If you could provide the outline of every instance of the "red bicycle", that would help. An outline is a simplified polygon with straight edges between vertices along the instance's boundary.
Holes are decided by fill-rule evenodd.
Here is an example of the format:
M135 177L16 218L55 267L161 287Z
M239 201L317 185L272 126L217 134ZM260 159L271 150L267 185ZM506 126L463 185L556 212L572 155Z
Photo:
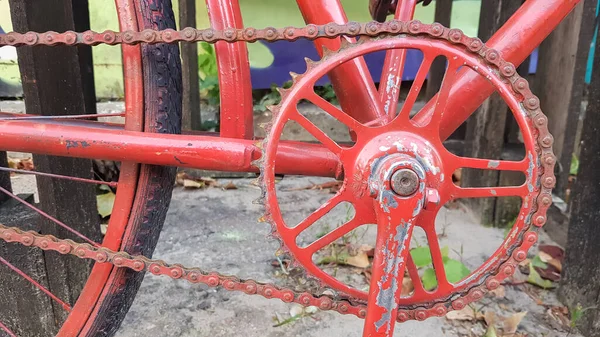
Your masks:
M483 297L485 292L499 286L527 256L527 251L537 240L537 229L545 223L555 179L553 169L556 161L546 119L527 82L518 75L514 65L521 64L580 1L576 0L528 0L488 42L465 36L460 30L411 20L417 0L397 1L394 20L364 23L348 22L339 0L296 0L308 26L259 29L244 27L238 0L207 0L212 28L200 30L189 27L176 31L170 0L116 0L121 32L8 33L0 36L0 46L79 45L122 44L125 85L125 125L88 120L90 116L49 117L0 113L0 142L3 150L79 158L99 158L121 162L121 173L116 188L116 200L108 228L101 242L96 243L47 213L41 213L69 231L78 242L16 227L0 226L0 237L7 242L68 254L96 262L74 303L65 302L40 285L47 294L67 312L57 336L111 336L116 332L136 293L145 272L281 300L365 318L364 336L392 336L395 323L444 315ZM281 241L282 250L324 286L318 293L307 293L151 259L169 203L175 177L175 166L224 171L261 172L258 182L263 192L264 216L259 220L272 223L272 236ZM436 215L444 204L459 198L515 196L524 201L509 235L488 260L458 283L448 281L434 223ZM305 74L292 74L293 86L281 90L282 102L272 108L273 120L265 126L266 138L254 138L250 76L246 42L313 39L323 59L316 61L308 60ZM221 99L220 134L181 135L181 73L177 42L214 42L216 47ZM447 150L442 143L496 90L509 107L521 130L526 156L520 161L460 157ZM377 224L377 239L369 293L352 287L324 272L312 259L316 252L363 224ZM279 206L275 181L275 174L333 177L343 182L339 192L299 224L286 223ZM524 185L462 188L453 183L451 174L460 168L515 171L525 174ZM415 225L426 231L438 287L425 291L407 247ZM297 237L341 202L351 203L356 212L352 219L306 246L297 244ZM298 112L297 104L306 99L346 126L352 137L352 143L338 143ZM447 69L439 93L415 114L411 113L432 63L438 56L447 59ZM419 50L424 58L406 98L398 107L402 74L407 50ZM318 140L318 144L281 140L282 129L293 120ZM387 52L381 79L372 80L363 56L380 51ZM314 93L315 82L327 75L331 80L341 107L332 104ZM372 17L383 21L394 0L371 0ZM7 334L28 336L27 329L11 320L0 325ZM401 295L401 283L406 271L416 285L411 295ZM51 176L93 183L103 183L82 177ZM18 273L19 269L2 258L2 262Z

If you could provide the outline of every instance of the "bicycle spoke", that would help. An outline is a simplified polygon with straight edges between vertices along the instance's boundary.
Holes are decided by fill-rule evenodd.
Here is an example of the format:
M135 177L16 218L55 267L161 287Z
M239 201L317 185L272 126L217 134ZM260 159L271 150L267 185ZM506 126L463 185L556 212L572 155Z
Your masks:
M0 323L0 329L6 332L9 336L10 337L17 337L15 333L13 333L1 320Z
M316 252L330 244L334 242L346 234L362 225L362 223L355 218L354 218L330 232L320 238L304 249L308 250L312 254L316 253Z
M411 279L413 286L414 290L414 294L416 294L423 293L425 290L422 283L418 270L418 269L415 264L411 254L409 254L408 257L406 266L409 276Z
M435 213L431 213L433 214L425 216L425 222L427 222L423 228L426 234L434 269L436 276L438 287L438 291L442 291L451 290L452 286L448 281L445 270L444 261L435 227Z
M504 187L492 187L470 188L463 188L455 187L453 194L454 199L465 198L477 198L500 197L523 197L529 193L527 187L523 186L516 187L514 186L508 186Z
M52 293L46 288L33 279L28 275L24 272L6 260L0 255L0 261L23 278L29 282L37 288L43 292L53 300L62 306L67 312L71 312L71 307L59 298Z
M393 119L395 117L396 113L402 80L402 78L406 56L408 51L404 49L399 50L397 49L386 51L386 58L384 62L383 71L380 81L379 94L380 98L383 103L385 112L388 116L388 121Z
M0 186L0 191L11 197L16 200L38 213L44 217L52 221L61 227L96 247L100 245L85 236L79 232L72 228L55 218L38 208L29 203Z
M0 117L0 121L6 121L29 120L59 120L82 119L96 118L111 117L125 117L127 113L123 112L116 113L96 114L67 115L48 116L34 115L26 114L28 115L23 115L14 113L0 112L0 115L20 115L22 116L10 117Z
M433 61L436 58L432 55L428 54L424 54L423 60L416 75L412 85L406 99L403 104L400 112L397 118L401 123L403 123L410 118L410 114L426 79Z
M342 148L332 139L327 135L324 132L296 110L296 113L290 118L299 124L312 135L320 142L331 151L335 154L339 156L342 150Z
M436 97L436 101L431 118L425 125L435 125L436 129L438 127L442 119L446 109L450 92L458 77L457 71L460 65L455 61L449 60L445 75L441 85L439 93Z
M332 104L316 94L313 90L305 99L306 99L320 108L355 132L360 135L361 131L366 127L360 123Z
M292 228L293 234L297 236L299 234L315 223L318 220L324 216L339 204L344 201L346 201L346 196L342 193L338 192L338 193L327 201L320 207L312 213L306 218L302 221L296 226Z
M42 172L8 168L4 167L0 167L0 171L12 172L29 175L35 175L67 180L93 184L106 185L113 187L117 187L119 183L115 182L110 182L95 180L76 177L72 177Z

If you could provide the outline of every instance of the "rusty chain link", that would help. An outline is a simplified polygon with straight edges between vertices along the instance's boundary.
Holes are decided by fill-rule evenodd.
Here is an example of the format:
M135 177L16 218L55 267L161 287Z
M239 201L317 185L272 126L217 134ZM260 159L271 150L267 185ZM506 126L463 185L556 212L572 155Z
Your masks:
M407 22L392 20L384 23L372 22L363 24L354 22L344 24L308 25L302 28L288 27L281 29L272 28L258 29L253 28L237 29L230 28L222 30L186 28L179 31L169 29L161 31L145 30L140 32L130 31L119 32L107 31L101 33L90 31L79 33L70 31L63 33L50 32L40 33L33 32L0 34L0 46L77 45L120 44L198 42L214 43L218 41L235 42L277 41L281 40L292 41L302 38L313 40L318 38L353 37L375 37L388 34L394 36L403 35L422 36L445 40L478 55L484 62L497 69L503 80L510 81L515 94L523 99L522 107L533 125L540 170L535 185L538 194L522 235L520 244L495 272L483 278L484 282L462 293L427 307L415 307L398 310L397 321L402 322L413 319L422 320L432 316L443 316L450 310L464 308L468 303L482 298L485 292L497 288L502 280L514 273L518 263L526 259L528 250L537 240L537 227L541 227L546 221L546 213L552 202L551 191L555 184L554 169L556 159L552 151L553 139L548 130L547 119L541 111L539 99L530 91L527 81L517 74L514 65L502 60L498 51L486 47L480 39L467 37L459 29L448 29L438 23L424 24L416 20ZM0 238L8 242L16 242L24 245L71 255L138 271L148 271L156 275L164 275L174 279L182 279L194 283L202 283L212 287L220 286L228 290L241 291L248 294L258 294L267 298L278 298L285 302L293 302L306 306L315 306L323 310L334 310L343 314L351 314L364 318L367 312L366 304L346 299L337 299L327 295L316 295L305 292L299 292L272 284L267 284L187 267L141 256L132 256L125 252L120 252L32 232L25 232L17 228L0 225Z

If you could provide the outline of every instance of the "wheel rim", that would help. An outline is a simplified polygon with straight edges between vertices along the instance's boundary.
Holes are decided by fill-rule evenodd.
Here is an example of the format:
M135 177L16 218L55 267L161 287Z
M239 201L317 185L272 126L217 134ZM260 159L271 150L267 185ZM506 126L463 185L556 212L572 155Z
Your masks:
M75 336L90 329L89 318L97 312L97 304L104 296L104 287L113 275L114 269L113 265L95 264L77 302L73 308L73 311L61 328L57 337ZM125 98L126 120L125 129L132 131L143 131L144 125L144 105L139 103L144 101L143 87L141 46L122 45L125 89ZM114 207L118 212L114 220L112 215L102 246L112 249L119 250L130 216L133 205L139 174L139 165L135 163L122 163L122 167L126 169L126 173L122 171L119 181L119 189L123 186L125 191L117 194ZM118 18L121 30L139 30L139 4L131 0L116 0Z
M2 260L4 264L18 273L60 305L69 313L60 327L57 336L75 336L86 333L94 319L98 305L107 296L105 286L110 283L116 269L110 264L95 264L88 275L84 285L72 308L56 296L35 281L17 268L12 268L10 262ZM107 230L100 246L115 250L119 250L127 232L130 217L134 204L138 182L140 178L140 165L136 163L121 162L118 182L113 186L118 186ZM123 58L125 93L125 129L132 131L144 131L144 104L139 102L144 102L142 68L142 54L140 46L131 46L123 45ZM138 23L139 5L136 0L116 0L117 12L120 25L123 30L138 30ZM22 324L23 333L27 334L27 326ZM44 174L36 172L31 172L35 174ZM66 176L62 178L71 179ZM59 221L54 221L60 225Z

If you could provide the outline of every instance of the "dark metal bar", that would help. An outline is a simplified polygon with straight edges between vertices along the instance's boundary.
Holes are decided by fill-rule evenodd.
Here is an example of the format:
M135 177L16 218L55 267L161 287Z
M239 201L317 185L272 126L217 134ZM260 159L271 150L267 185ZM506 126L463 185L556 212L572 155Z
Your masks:
M200 95L198 65L198 45L195 43L181 43L182 72L183 92L183 108L182 125L184 130L201 130L201 116ZM179 0L179 24L181 28L186 27L196 27L196 0Z

